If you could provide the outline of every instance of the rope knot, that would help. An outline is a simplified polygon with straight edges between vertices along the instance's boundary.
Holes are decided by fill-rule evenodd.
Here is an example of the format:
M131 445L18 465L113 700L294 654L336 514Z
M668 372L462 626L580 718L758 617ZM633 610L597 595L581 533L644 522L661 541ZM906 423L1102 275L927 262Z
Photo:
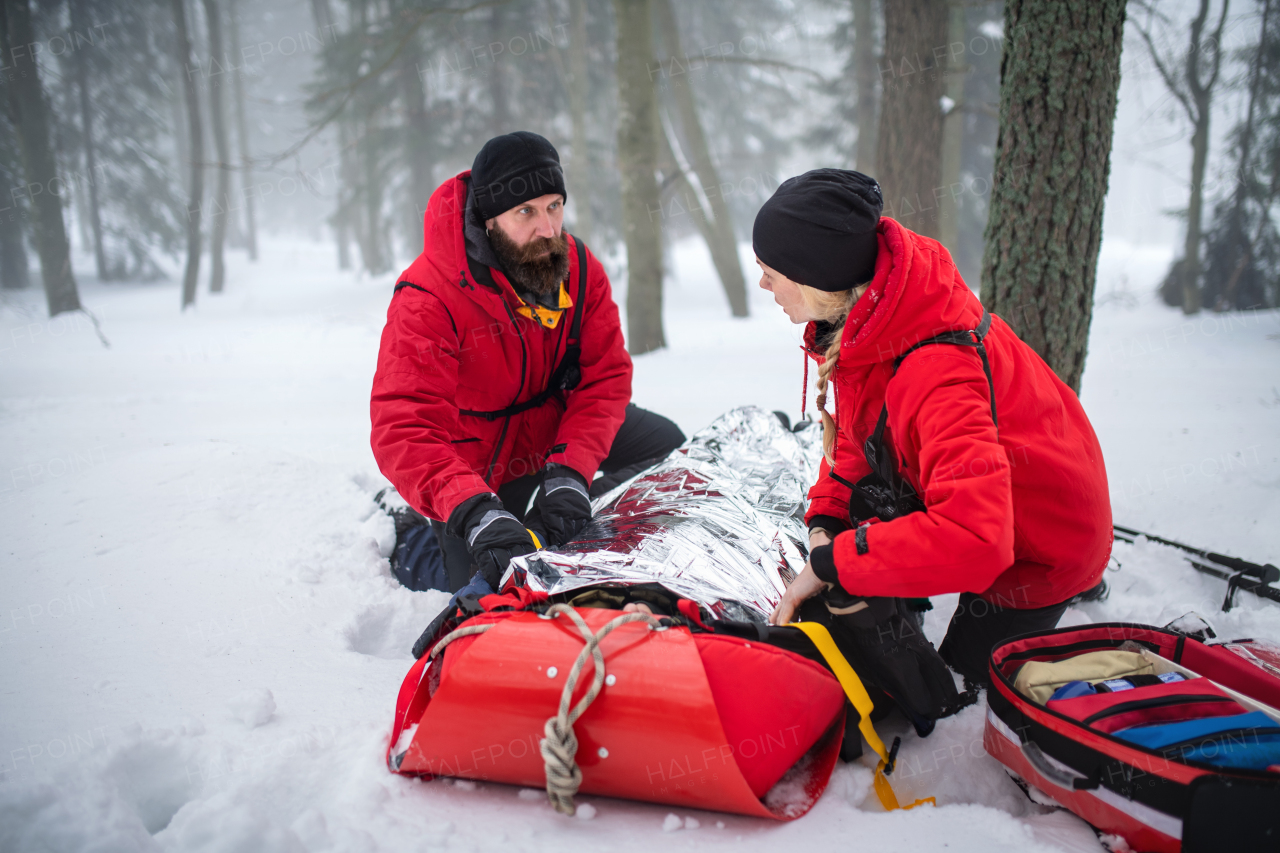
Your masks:
M572 815L577 811L573 799L582 784L582 773L576 762L578 743L573 726L586 711L603 688L605 677L604 657L599 644L616 628L632 622L645 621L651 630L660 630L664 626L650 614L627 613L610 620L595 634L574 608L564 604L557 604L546 610L546 619L566 614L572 621L586 642L566 677L557 713L548 719L544 727L544 736L539 745L545 768L547 796L550 803L561 814ZM589 657L594 664L594 675L590 687L576 705L569 708L580 675Z

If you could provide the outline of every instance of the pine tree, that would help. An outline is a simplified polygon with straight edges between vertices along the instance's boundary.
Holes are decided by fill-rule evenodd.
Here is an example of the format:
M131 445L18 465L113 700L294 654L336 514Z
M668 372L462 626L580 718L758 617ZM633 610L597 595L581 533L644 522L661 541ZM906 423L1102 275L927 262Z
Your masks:
M69 25L59 16L57 6L48 8L41 24L47 37L62 37L68 46L57 59L65 85L50 90L61 164L79 200L100 280L149 279L164 277L157 255L175 255L181 248L184 212L173 156L175 129L168 115L178 72L172 69L173 33L167 0L140 0L136 3L120 3L109 0L71 0ZM201 69L193 65L191 73L200 75Z

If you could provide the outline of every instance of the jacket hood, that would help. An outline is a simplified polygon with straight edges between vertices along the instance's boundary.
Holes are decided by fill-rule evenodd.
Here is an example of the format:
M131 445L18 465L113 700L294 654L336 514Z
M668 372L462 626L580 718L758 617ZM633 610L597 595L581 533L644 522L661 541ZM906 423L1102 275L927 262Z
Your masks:
M424 216L424 243L422 252L397 280L424 287L448 284L456 286L461 282L477 294L482 293L499 296L514 308L524 304L502 272L492 268L492 276L500 291L495 294L491 287L475 281L469 270L464 223L467 205L469 171L464 171L442 183L435 191L428 202ZM490 312L501 318L505 313L496 303Z
M882 217L877 227L878 250L874 276L867 290L854 305L842 331L841 364L874 364L894 360L917 343L947 331L974 329L981 319L982 305L962 279L948 251L936 240L914 233L888 217ZM813 350L816 336L815 323L810 323L805 334L806 344Z

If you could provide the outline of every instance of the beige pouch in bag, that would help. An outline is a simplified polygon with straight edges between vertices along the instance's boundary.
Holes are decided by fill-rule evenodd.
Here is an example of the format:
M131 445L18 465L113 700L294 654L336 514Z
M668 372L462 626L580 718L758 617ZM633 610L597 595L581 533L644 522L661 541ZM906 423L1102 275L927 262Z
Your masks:
M1058 688L1072 681L1082 681L1093 682L1136 675L1154 674L1154 665L1140 654L1133 652L1112 650L1086 653L1064 660L1053 662L1031 661L1021 667L1015 679L1014 686L1019 692L1043 706Z

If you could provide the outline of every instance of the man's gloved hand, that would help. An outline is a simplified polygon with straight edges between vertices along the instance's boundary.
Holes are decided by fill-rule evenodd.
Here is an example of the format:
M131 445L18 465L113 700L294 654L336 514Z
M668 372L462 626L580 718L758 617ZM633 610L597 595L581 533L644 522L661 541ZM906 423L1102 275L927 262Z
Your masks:
M469 501L458 507L453 514L464 513L456 526L451 516L449 526L460 531L466 540L475 570L491 588L497 589L512 557L531 553L537 549L528 530L511 514L504 509L497 496L489 495L474 501Z
M537 532L546 547L559 547L572 539L585 527L592 517L586 482L576 470L563 465L551 464L544 471L544 479L534 503L526 517L527 526Z

